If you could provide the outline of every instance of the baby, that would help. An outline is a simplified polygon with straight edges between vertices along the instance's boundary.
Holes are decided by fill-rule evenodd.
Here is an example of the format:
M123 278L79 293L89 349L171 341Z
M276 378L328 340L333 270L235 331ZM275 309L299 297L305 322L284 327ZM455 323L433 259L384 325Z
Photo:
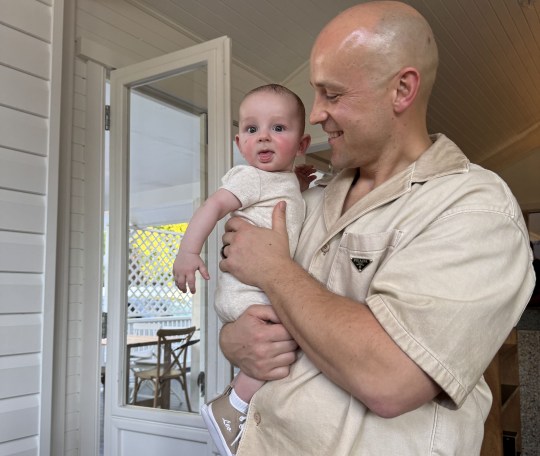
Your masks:
M200 254L204 243L218 221L231 212L259 226L270 228L273 208L280 201L285 201L290 253L294 255L305 214L305 208L301 193L315 177L311 167L303 166L293 172L295 157L305 154L311 140L310 136L304 133L305 121L305 109L303 103L295 93L280 85L270 84L253 89L244 97L239 110L239 131L234 140L248 164L234 167L222 179L223 184L194 214L182 241L173 268L175 281L179 289L186 292L186 283L191 292L195 293L195 274L198 269L203 278L209 280L209 274ZM236 454L250 399L264 383L240 372L223 394L202 407L202 416L222 456L231 456ZM243 284L228 273L220 273L214 303L217 313L223 322L235 321L251 304L271 304L261 289Z

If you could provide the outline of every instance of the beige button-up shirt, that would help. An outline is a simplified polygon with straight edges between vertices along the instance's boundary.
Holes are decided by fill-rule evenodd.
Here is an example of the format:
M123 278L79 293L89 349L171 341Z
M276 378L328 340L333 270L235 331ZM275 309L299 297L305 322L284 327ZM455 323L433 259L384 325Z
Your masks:
M343 215L341 209L356 170L345 170L324 189L316 188L306 192L307 214L295 259L329 290L368 306L397 345L445 391L437 399L397 418L385 419L374 414L360 402L330 381L302 353L286 379L267 383L252 400L237 456L346 456L400 456L449 455L470 456L479 454L483 436L483 424L490 410L491 394L482 374L513 326L517 323L529 299L534 280L528 234L517 202L504 182L495 174L470 163L454 143L442 135L437 135L432 146L411 166L365 196Z

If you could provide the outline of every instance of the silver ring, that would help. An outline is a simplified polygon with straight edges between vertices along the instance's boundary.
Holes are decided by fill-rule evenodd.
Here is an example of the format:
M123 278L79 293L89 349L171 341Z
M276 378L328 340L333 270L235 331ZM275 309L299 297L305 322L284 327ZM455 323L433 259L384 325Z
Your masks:
M220 255L222 259L226 259L227 257L224 252L225 247L229 245L230 244L225 244L221 247L220 251Z

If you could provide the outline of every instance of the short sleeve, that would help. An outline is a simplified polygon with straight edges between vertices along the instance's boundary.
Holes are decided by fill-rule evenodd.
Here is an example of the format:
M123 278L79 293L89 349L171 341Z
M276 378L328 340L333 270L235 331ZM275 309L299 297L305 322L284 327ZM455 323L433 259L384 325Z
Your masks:
M528 244L513 218L497 212L468 211L456 213L435 222L379 269L371 284L367 302L376 317L395 342L445 391L458 408L480 379L492 358L520 317L523 309L520 303L526 302L532 280ZM508 251L512 252L512 261L508 261Z
M255 167L243 165L238 165L227 172L222 179L222 184L221 188L228 190L236 196L242 205L241 209L244 209L258 202L261 197L261 180L259 172Z

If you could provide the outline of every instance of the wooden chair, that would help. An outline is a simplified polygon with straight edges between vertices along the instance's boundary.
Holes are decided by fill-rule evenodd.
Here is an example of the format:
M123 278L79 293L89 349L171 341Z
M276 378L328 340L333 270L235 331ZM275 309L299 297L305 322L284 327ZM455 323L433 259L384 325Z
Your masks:
M135 380L133 395L133 404L137 404L137 396L140 388L143 383L148 381L152 383L154 391L153 407L157 407L159 403L163 408L167 408L170 398L164 396L164 393L168 394L171 380L178 380L185 395L188 411L192 412L188 391L188 387L186 375L188 368L186 364L188 348L196 342L191 340L197 327L193 326L188 328L160 329L157 332L158 341L157 350L157 357L155 366L149 369L136 371L134 372Z

